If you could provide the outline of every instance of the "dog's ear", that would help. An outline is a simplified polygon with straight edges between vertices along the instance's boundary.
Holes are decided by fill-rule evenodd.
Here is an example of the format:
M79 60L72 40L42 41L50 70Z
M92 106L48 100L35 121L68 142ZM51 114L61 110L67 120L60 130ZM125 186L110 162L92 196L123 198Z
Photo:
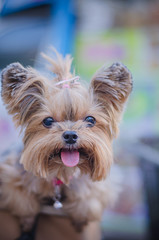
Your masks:
M6 105L8 112L13 115L13 118L16 122L17 126L22 125L20 126L24 126L31 116L37 112L40 108L43 102L44 88L43 82L41 80L38 76L37 72L31 68L25 68L19 63L13 63L9 65L2 71L1 75L2 87L1 95L2 93L2 98L3 100Z
M104 65L99 71L97 71L93 78L91 82L91 89L93 89L93 93L95 98L95 101L99 104L100 104L104 112L106 113L110 123L110 131L113 135L115 137L118 131L118 124L121 117L121 113L123 112L124 104L126 101L132 89L132 77L130 72L129 71L123 64L119 63L115 63L107 69Z

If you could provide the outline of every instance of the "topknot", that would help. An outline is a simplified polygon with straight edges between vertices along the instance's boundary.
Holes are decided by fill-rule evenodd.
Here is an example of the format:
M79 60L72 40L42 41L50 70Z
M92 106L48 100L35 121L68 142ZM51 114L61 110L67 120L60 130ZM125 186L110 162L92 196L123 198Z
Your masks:
M74 70L72 74L71 71L71 67L73 59L68 53L64 58L61 54L59 54L55 48L51 47L51 50L55 53L56 57L56 59L54 59L51 57L43 53L42 52L42 56L50 63L49 69L57 76L53 79L58 83L60 81L68 79L75 77L75 75Z

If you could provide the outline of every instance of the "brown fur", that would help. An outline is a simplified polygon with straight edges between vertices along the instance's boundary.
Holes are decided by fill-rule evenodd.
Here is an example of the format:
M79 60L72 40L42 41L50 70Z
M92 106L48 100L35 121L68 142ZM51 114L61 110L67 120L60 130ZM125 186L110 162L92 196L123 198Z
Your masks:
M2 73L2 98L6 106L9 113L13 115L13 119L16 125L21 127L24 132L24 148L20 156L15 155L9 156L0 166L1 191L0 208L9 209L11 213L21 218L23 225L28 225L27 219L30 219L30 226L35 215L41 210L41 200L45 197L54 196L54 191L51 181L54 177L61 179L65 184L61 187L66 199L64 203L63 211L71 218L75 225L79 223L82 225L89 221L100 219L103 209L107 203L113 201L114 195L111 190L112 186L106 178L113 162L112 141L118 132L118 127L125 103L132 89L132 84L131 75L125 66L119 63L113 64L110 68L103 67L96 73L91 82L89 89L73 80L69 82L69 88L64 88L60 81L76 77L70 71L72 59L67 55L65 59L57 52L58 61L54 61L50 57L44 56L51 64L51 69L56 75L53 79L49 80L42 76L32 68L24 68L21 64L17 63L11 64L4 69ZM61 149L68 148L62 139L62 134L68 130L75 131L78 135L78 141L71 147L80 151L80 160L77 166L70 168L63 165L59 154ZM53 117L55 121L51 128L45 128L41 122L47 117ZM96 120L94 127L88 127L87 122L83 120L88 116L93 116ZM68 180L73 176L72 181Z

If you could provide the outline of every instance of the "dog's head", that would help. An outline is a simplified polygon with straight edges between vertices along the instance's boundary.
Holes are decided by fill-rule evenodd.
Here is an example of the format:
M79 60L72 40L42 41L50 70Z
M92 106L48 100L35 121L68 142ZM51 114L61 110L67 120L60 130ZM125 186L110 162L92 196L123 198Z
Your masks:
M13 115L13 119L17 126L21 126L24 130L24 149L21 158L21 162L26 170L31 172L36 175L49 179L50 178L57 177L66 182L75 173L77 169L82 173L89 174L93 181L102 180L107 174L113 161L112 150L112 139L117 136L119 122L123 111L124 105L132 89L132 85L131 74L125 66L119 63L115 63L110 68L103 67L95 74L91 81L89 88L87 88L77 81L78 77L70 73L72 59L68 56L65 58L58 54L58 58L56 62L48 57L47 58L51 64L55 76L51 81L41 75L32 68L24 68L20 63L13 63L6 67L2 72L2 97L9 113Z

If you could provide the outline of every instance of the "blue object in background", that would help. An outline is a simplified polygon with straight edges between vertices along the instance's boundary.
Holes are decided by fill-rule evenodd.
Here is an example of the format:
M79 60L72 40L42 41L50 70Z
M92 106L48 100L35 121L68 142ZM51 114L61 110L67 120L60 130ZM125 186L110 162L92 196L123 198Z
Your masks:
M73 52L74 48L75 27L76 20L75 13L75 1L71 0L56 0L58 1L54 1L54 5L52 5L51 16L51 27L50 40L50 44L53 44L56 49L64 55L67 53Z
M1 14L2 16L13 13L19 11L24 10L28 8L36 7L44 4L48 4L54 2L51 0L2 0L1 5L2 3L1 10Z
M27 2L24 0L19 1L15 0L7 0L3 2L1 13L0 30L0 69L1 69L11 62L18 61L25 65L33 65L39 68L38 62L41 61L39 53L42 51L48 53L48 47L51 45L55 47L58 51L64 55L67 53L72 53L74 50L74 43L75 29L76 17L75 6L76 2L73 0L58 0L46 1L38 0L40 1L35 1L28 0ZM28 8L26 11L19 11L25 9ZM42 5L45 4L41 7L34 7ZM17 3L14 7L13 3ZM13 13L15 14L8 14Z
M30 8L36 7L41 5L48 4L52 5L51 8L51 22L52 26L51 27L52 29L50 33L50 44L54 45L57 49L59 51L63 50L62 51L63 55L64 53L72 51L71 46L73 46L74 38L73 39L74 34L75 14L75 10L74 6L75 2L72 0L2 0L1 5L1 9L0 13L2 17L3 16L20 11Z

